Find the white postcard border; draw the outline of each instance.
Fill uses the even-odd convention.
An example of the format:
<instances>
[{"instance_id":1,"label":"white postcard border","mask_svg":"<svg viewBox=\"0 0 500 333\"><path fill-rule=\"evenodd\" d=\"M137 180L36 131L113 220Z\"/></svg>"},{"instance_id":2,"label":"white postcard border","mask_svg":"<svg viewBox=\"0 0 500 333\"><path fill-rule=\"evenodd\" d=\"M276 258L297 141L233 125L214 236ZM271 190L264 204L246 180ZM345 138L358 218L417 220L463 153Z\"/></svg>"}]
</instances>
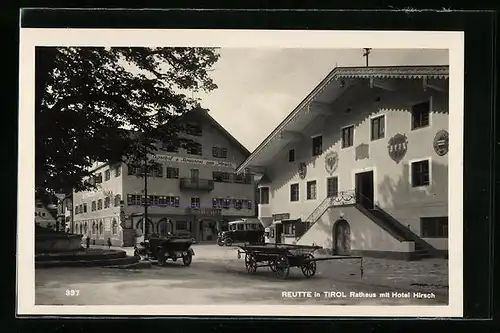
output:
<instances>
[{"instance_id":1,"label":"white postcard border","mask_svg":"<svg viewBox=\"0 0 500 333\"><path fill-rule=\"evenodd\" d=\"M463 128L464 32L382 31L319 31L223 30L98 29L20 29L20 81L18 199L17 286L17 314L22 315L100 315L183 316L295 316L328 317L351 316L387 317L463 317ZM382 49L449 49L449 134L451 139L449 145L449 180L449 210L449 267L449 306L343 306L307 305L307 314L302 305L288 305L257 306L251 305L221 305L103 306L47 306L35 305L34 237L33 213L35 205L33 192L34 186L34 86L35 78L34 51L36 46L183 46L249 48L326 48L347 49L368 47Z\"/></svg>"}]
</instances>

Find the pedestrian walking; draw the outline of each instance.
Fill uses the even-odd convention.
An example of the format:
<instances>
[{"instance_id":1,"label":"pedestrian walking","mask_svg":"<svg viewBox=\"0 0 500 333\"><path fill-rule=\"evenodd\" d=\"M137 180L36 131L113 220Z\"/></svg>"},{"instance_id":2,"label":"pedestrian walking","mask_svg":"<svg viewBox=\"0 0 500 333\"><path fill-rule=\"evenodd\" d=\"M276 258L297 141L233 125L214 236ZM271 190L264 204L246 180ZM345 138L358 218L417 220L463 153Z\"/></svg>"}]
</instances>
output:
<instances>
[{"instance_id":1,"label":"pedestrian walking","mask_svg":"<svg viewBox=\"0 0 500 333\"><path fill-rule=\"evenodd\" d=\"M88 235L86 238L86 248L89 249L90 247L90 238Z\"/></svg>"},{"instance_id":2,"label":"pedestrian walking","mask_svg":"<svg viewBox=\"0 0 500 333\"><path fill-rule=\"evenodd\" d=\"M107 243L109 250L111 246L112 245L111 240L110 238L107 238Z\"/></svg>"}]
</instances>

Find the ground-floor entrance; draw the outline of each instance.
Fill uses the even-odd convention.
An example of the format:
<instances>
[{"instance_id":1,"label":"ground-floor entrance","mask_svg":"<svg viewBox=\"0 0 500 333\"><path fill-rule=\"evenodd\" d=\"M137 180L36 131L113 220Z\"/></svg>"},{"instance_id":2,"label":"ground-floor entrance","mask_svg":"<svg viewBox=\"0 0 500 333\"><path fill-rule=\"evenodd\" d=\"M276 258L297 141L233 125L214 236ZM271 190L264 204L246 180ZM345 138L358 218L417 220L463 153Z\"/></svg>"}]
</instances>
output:
<instances>
[{"instance_id":1,"label":"ground-floor entrance","mask_svg":"<svg viewBox=\"0 0 500 333\"><path fill-rule=\"evenodd\" d=\"M372 209L374 204L374 174L373 170L357 173L355 175L355 190L357 198L357 202L363 206L368 209Z\"/></svg>"}]
</instances>

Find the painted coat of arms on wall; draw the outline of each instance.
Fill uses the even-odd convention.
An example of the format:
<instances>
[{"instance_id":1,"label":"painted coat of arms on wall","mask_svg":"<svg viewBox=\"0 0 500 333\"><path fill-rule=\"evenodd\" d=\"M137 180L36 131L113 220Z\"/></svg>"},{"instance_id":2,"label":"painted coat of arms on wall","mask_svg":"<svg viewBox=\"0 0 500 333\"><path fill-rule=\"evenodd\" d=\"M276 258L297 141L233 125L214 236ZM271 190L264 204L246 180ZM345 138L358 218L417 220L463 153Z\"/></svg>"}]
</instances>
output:
<instances>
[{"instance_id":1,"label":"painted coat of arms on wall","mask_svg":"<svg viewBox=\"0 0 500 333\"><path fill-rule=\"evenodd\" d=\"M447 154L449 149L449 135L447 131L445 130L439 130L435 136L433 143L434 149L437 155L439 156L443 156Z\"/></svg>"},{"instance_id":2,"label":"painted coat of arms on wall","mask_svg":"<svg viewBox=\"0 0 500 333\"><path fill-rule=\"evenodd\" d=\"M336 171L336 170L338 166L338 153L336 152L329 152L325 157L325 165L326 171L330 174L331 174Z\"/></svg>"},{"instance_id":3,"label":"painted coat of arms on wall","mask_svg":"<svg viewBox=\"0 0 500 333\"><path fill-rule=\"evenodd\" d=\"M300 178L303 179L306 177L307 171L307 167L305 163L301 163L299 164L298 173Z\"/></svg>"},{"instance_id":4,"label":"painted coat of arms on wall","mask_svg":"<svg viewBox=\"0 0 500 333\"><path fill-rule=\"evenodd\" d=\"M398 163L401 161L406 154L408 146L408 141L407 136L403 134L398 133L393 136L393 137L389 139L388 146L388 152L391 159Z\"/></svg>"}]
</instances>

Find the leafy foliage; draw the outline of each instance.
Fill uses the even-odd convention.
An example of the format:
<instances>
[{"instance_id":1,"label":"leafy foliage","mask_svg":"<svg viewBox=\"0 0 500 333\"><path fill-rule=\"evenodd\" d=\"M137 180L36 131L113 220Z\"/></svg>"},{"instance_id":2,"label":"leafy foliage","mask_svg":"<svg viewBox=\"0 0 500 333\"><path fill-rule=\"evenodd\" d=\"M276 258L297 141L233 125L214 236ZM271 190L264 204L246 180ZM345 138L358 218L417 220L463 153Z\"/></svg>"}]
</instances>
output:
<instances>
[{"instance_id":1,"label":"leafy foliage","mask_svg":"<svg viewBox=\"0 0 500 333\"><path fill-rule=\"evenodd\" d=\"M106 162L110 163L138 161L148 154L154 154L157 149L155 144L159 139L176 146L188 145L190 141L179 138L178 133L182 128L177 120L185 113L200 107L199 100L188 96L188 92L209 91L218 88L208 74L219 57L215 49L205 48L115 48L93 47L36 47L35 108L35 151L36 187L68 192L73 188L80 190L88 188L90 184L82 182L94 162Z\"/></svg>"}]
</instances>

